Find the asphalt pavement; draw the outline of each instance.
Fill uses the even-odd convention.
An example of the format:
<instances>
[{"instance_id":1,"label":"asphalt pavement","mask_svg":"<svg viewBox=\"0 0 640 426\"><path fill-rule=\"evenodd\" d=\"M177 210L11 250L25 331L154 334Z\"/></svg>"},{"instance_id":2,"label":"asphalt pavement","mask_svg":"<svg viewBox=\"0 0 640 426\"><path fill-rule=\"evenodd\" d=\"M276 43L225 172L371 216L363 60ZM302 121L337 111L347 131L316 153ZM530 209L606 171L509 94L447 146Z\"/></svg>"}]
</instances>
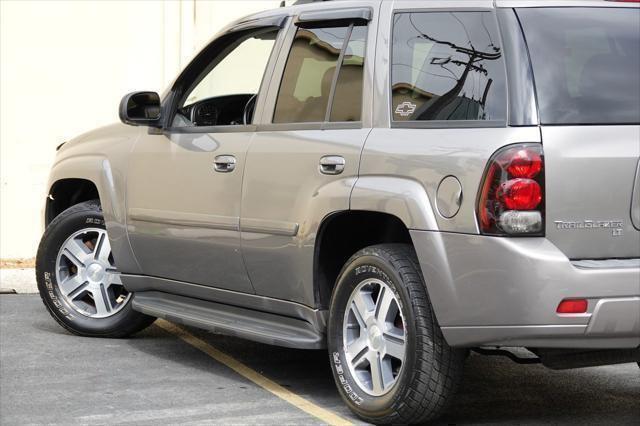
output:
<instances>
[{"instance_id":1,"label":"asphalt pavement","mask_svg":"<svg viewBox=\"0 0 640 426\"><path fill-rule=\"evenodd\" d=\"M129 339L104 339L73 336L64 330L49 316L37 295L1 295L0 300L0 424L168 424L320 424L320 420L262 388L174 335L155 325ZM640 370L636 364L628 364L554 372L538 365L518 365L507 359L471 355L465 366L464 381L454 404L437 424L586 424L619 425L640 423ZM343 404L335 388L325 352L278 348L188 328L189 332L295 394L345 419L358 423Z\"/></svg>"}]
</instances>

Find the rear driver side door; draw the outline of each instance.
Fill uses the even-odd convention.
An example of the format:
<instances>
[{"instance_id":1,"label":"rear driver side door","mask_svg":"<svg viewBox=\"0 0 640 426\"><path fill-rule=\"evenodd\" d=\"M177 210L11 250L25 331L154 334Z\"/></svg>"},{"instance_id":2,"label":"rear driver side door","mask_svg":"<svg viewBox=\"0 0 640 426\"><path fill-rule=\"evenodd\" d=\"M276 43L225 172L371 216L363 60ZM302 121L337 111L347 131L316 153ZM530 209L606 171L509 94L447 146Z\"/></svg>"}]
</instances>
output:
<instances>
[{"instance_id":1,"label":"rear driver side door","mask_svg":"<svg viewBox=\"0 0 640 426\"><path fill-rule=\"evenodd\" d=\"M371 104L373 59L376 31L374 10L362 1L367 7L303 13L294 19L295 24L290 28L275 70L262 119L248 152L243 189L241 224L242 250L249 275L257 294L302 303L308 306L314 306L313 271L314 242L321 220L332 212L349 210L349 196L357 178L360 153L371 128Z\"/></svg>"}]
</instances>

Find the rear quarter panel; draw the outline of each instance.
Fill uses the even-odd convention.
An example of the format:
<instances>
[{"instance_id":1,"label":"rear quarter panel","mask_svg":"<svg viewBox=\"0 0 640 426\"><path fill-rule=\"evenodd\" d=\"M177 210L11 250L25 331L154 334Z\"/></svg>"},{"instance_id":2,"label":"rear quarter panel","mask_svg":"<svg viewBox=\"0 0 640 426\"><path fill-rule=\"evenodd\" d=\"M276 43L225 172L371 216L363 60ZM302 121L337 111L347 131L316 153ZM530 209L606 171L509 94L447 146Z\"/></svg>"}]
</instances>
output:
<instances>
[{"instance_id":1,"label":"rear quarter panel","mask_svg":"<svg viewBox=\"0 0 640 426\"><path fill-rule=\"evenodd\" d=\"M514 143L529 142L540 142L540 134L537 127L514 128L422 129L374 129L367 140L361 161L360 180L369 176L404 178L420 183L431 205L423 207L433 210L439 231L467 233L478 234L475 212L476 197L488 159L500 147ZM438 184L447 176L454 176L460 181L462 188L462 201L459 212L449 220L439 214L435 203ZM411 229L434 230L425 228L420 221L411 220L404 224Z\"/></svg>"},{"instance_id":2,"label":"rear quarter panel","mask_svg":"<svg viewBox=\"0 0 640 426\"><path fill-rule=\"evenodd\" d=\"M390 99L390 80L392 17L395 12L410 10L456 10L462 8L493 9L493 1L485 0L459 1L425 1L404 0L382 3L376 50L376 70L374 78L374 111L373 120L374 128L367 140L362 155L359 181L356 185L355 195L360 181L370 177L392 177L396 179L404 179L417 183L426 195L429 205L423 208L433 211L435 225L422 219L430 215L408 215L409 219L401 218L409 229L436 230L477 234L478 230L475 215L476 196L488 159L499 148L509 144L527 142L541 142L538 126L524 127L483 127L480 121L477 128L455 128L453 122L450 128L391 128ZM448 175L456 176L462 187L462 202L459 212L454 217L447 219L439 215L435 201L438 184Z\"/></svg>"}]
</instances>

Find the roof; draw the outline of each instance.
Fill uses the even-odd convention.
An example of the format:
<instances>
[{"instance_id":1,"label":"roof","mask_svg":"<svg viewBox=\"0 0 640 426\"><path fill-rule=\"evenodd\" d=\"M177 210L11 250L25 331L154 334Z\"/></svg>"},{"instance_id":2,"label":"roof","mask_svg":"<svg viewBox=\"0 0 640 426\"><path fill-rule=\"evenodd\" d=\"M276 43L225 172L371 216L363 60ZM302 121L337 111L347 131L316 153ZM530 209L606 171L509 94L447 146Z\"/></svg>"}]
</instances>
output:
<instances>
[{"instance_id":1,"label":"roof","mask_svg":"<svg viewBox=\"0 0 640 426\"><path fill-rule=\"evenodd\" d=\"M640 3L609 0L412 0L416 8L425 7L441 8L482 7L492 6L500 8L523 7L574 7L578 6L605 7L623 7L640 8ZM375 6L386 0L298 0L292 5L259 12L240 19L228 26L230 27L242 22L278 15L287 15L292 16L304 11L310 11L335 7L340 8Z\"/></svg>"}]
</instances>

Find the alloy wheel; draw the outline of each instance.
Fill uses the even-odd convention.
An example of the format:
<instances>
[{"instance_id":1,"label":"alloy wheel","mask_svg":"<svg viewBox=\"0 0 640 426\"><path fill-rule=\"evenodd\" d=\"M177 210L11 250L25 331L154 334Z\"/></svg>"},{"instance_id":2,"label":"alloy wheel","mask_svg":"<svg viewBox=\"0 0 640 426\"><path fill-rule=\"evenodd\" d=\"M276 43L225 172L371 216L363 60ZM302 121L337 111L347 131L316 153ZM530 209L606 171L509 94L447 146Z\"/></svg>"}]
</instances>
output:
<instances>
[{"instance_id":1,"label":"alloy wheel","mask_svg":"<svg viewBox=\"0 0 640 426\"><path fill-rule=\"evenodd\" d=\"M83 315L93 318L103 318L112 316L121 310L129 300L130 295L123 287L119 273L115 267L109 239L105 230L98 228L86 228L76 232L69 237L60 248L56 261L56 277L59 289L63 297L74 310Z\"/></svg>"},{"instance_id":2,"label":"alloy wheel","mask_svg":"<svg viewBox=\"0 0 640 426\"><path fill-rule=\"evenodd\" d=\"M406 329L403 316L396 296L390 286L378 279L367 279L356 286L349 299L343 322L343 338L344 350L350 372L361 389L368 394L374 396L380 396L389 392L396 382L400 374L406 353Z\"/></svg>"}]
</instances>

